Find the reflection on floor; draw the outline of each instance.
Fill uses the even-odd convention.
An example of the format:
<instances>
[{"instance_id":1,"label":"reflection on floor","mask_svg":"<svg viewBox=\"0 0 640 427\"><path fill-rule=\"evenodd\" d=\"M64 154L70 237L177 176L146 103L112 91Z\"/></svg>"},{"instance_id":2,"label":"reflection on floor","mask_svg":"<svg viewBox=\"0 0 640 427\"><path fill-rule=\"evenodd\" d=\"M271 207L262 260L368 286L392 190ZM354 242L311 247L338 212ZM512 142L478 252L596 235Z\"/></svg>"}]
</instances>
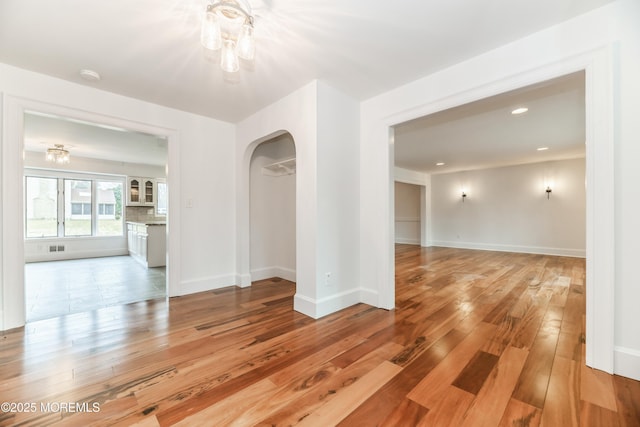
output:
<instances>
[{"instance_id":1,"label":"reflection on floor","mask_svg":"<svg viewBox=\"0 0 640 427\"><path fill-rule=\"evenodd\" d=\"M28 322L97 309L109 306L158 298L165 298L166 291L165 267L145 268L128 255L111 257L32 263L25 264L26 317Z\"/></svg>"}]
</instances>

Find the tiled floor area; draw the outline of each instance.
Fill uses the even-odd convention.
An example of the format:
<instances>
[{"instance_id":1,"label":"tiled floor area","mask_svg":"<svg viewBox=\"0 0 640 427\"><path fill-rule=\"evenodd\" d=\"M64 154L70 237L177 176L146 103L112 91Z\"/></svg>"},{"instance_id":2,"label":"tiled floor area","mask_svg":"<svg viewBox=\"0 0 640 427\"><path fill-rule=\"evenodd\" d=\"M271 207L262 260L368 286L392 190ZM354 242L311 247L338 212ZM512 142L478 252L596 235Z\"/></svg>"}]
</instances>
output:
<instances>
[{"instance_id":1,"label":"tiled floor area","mask_svg":"<svg viewBox=\"0 0 640 427\"><path fill-rule=\"evenodd\" d=\"M109 306L166 297L165 267L145 268L128 255L111 257L32 263L25 264L26 317L28 322L92 310Z\"/></svg>"}]
</instances>

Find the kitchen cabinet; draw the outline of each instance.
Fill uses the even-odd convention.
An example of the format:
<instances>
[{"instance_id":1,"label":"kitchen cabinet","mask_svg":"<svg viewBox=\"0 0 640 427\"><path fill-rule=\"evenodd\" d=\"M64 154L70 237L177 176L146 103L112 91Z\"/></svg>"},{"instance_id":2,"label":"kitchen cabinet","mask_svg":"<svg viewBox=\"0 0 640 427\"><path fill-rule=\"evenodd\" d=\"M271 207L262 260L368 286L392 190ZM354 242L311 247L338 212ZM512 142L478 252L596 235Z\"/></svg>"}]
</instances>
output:
<instances>
[{"instance_id":1,"label":"kitchen cabinet","mask_svg":"<svg viewBox=\"0 0 640 427\"><path fill-rule=\"evenodd\" d=\"M146 267L154 267L165 266L166 262L166 223L147 223L127 222L127 237L129 254L137 261Z\"/></svg>"},{"instance_id":2,"label":"kitchen cabinet","mask_svg":"<svg viewBox=\"0 0 640 427\"><path fill-rule=\"evenodd\" d=\"M154 206L156 201L156 181L154 178L136 177L128 177L127 182L127 199L126 206Z\"/></svg>"}]
</instances>

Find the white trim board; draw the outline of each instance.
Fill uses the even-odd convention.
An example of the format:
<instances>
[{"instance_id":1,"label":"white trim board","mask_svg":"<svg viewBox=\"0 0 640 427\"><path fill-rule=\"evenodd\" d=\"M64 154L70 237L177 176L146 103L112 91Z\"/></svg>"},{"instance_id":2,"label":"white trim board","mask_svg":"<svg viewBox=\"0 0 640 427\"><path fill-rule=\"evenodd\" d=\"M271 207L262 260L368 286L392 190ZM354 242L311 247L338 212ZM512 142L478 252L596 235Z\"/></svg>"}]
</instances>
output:
<instances>
[{"instance_id":1,"label":"white trim board","mask_svg":"<svg viewBox=\"0 0 640 427\"><path fill-rule=\"evenodd\" d=\"M318 299L313 299L296 293L294 297L294 310L301 312L317 320L322 317L333 313L361 302L361 289L353 289Z\"/></svg>"},{"instance_id":2,"label":"white trim board","mask_svg":"<svg viewBox=\"0 0 640 427\"><path fill-rule=\"evenodd\" d=\"M129 255L127 248L115 248L113 249L105 249L87 250L56 252L48 252L41 254L35 254L25 255L25 262L30 263L52 261L81 259L120 256L125 256Z\"/></svg>"},{"instance_id":3,"label":"white trim board","mask_svg":"<svg viewBox=\"0 0 640 427\"><path fill-rule=\"evenodd\" d=\"M251 271L251 281L255 281L267 279L275 277L281 278L292 282L296 282L296 271L292 269L287 268L278 266L271 266L273 267L268 267L257 269Z\"/></svg>"},{"instance_id":4,"label":"white trim board","mask_svg":"<svg viewBox=\"0 0 640 427\"><path fill-rule=\"evenodd\" d=\"M579 71L585 71L586 137L586 190L587 194L586 223L586 365L610 373L614 373L614 287L615 283L614 236L614 158L613 83L612 74L617 50L615 44L609 44L550 62L540 63L518 70L516 66L510 75L461 91L448 81L439 98L428 100L420 104L395 106L381 112L363 127L370 130L364 137L379 142L386 141L385 149L376 150L377 159L385 159L387 163L387 180L377 182L378 190L375 194L387 196L386 206L379 205L375 196L369 210L385 209L379 218L373 218L367 226L380 231L372 256L381 261L377 268L377 287L379 299L376 307L393 308L395 299L395 272L393 244L394 212L394 146L393 127L397 124L482 99ZM474 64L493 56L493 51L455 66L446 75L463 76L476 70L476 74L481 75ZM396 100L403 96L397 92L421 92L423 82L419 81L398 89L393 94ZM437 81L442 73L426 78ZM375 100L384 106L384 97Z\"/></svg>"},{"instance_id":5,"label":"white trim board","mask_svg":"<svg viewBox=\"0 0 640 427\"><path fill-rule=\"evenodd\" d=\"M35 111L128 129L157 135L166 136L168 143L168 169L167 181L171 195L167 217L167 250L168 254L167 277L167 296L179 295L180 265L180 248L179 244L180 228L180 183L180 157L178 131L172 129L110 116L91 111L82 110L12 95L4 93L2 100L2 188L2 237L2 269L0 323L0 331L23 326L26 320L24 283L25 245L23 233L23 188L13 183L22 182L24 173L23 142L24 112Z\"/></svg>"},{"instance_id":6,"label":"white trim board","mask_svg":"<svg viewBox=\"0 0 640 427\"><path fill-rule=\"evenodd\" d=\"M421 243L419 239L413 239L397 237L395 239L395 243L400 244L416 245L420 245Z\"/></svg>"},{"instance_id":7,"label":"white trim board","mask_svg":"<svg viewBox=\"0 0 640 427\"><path fill-rule=\"evenodd\" d=\"M582 258L586 258L586 251L582 249L556 248L514 245L463 242L441 241L435 241L431 242L431 246L454 248L505 252L524 253L571 257Z\"/></svg>"},{"instance_id":8,"label":"white trim board","mask_svg":"<svg viewBox=\"0 0 640 427\"><path fill-rule=\"evenodd\" d=\"M639 381L640 381L640 352L632 349L616 346L615 349L615 373L619 375Z\"/></svg>"},{"instance_id":9,"label":"white trim board","mask_svg":"<svg viewBox=\"0 0 640 427\"><path fill-rule=\"evenodd\" d=\"M222 275L205 277L201 278L182 281L180 284L180 295L184 295L208 291L228 287L236 286L236 274L229 274L227 275Z\"/></svg>"}]
</instances>

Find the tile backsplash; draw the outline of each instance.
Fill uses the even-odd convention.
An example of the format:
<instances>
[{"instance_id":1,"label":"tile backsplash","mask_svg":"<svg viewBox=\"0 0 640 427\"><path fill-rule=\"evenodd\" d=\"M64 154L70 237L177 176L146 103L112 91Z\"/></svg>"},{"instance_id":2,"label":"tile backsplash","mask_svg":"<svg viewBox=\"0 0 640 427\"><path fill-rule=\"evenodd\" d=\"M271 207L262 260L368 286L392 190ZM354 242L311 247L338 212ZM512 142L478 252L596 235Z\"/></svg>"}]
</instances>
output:
<instances>
[{"instance_id":1,"label":"tile backsplash","mask_svg":"<svg viewBox=\"0 0 640 427\"><path fill-rule=\"evenodd\" d=\"M126 206L125 215L126 221L139 222L162 221L166 220L166 215L156 215L154 206Z\"/></svg>"}]
</instances>

